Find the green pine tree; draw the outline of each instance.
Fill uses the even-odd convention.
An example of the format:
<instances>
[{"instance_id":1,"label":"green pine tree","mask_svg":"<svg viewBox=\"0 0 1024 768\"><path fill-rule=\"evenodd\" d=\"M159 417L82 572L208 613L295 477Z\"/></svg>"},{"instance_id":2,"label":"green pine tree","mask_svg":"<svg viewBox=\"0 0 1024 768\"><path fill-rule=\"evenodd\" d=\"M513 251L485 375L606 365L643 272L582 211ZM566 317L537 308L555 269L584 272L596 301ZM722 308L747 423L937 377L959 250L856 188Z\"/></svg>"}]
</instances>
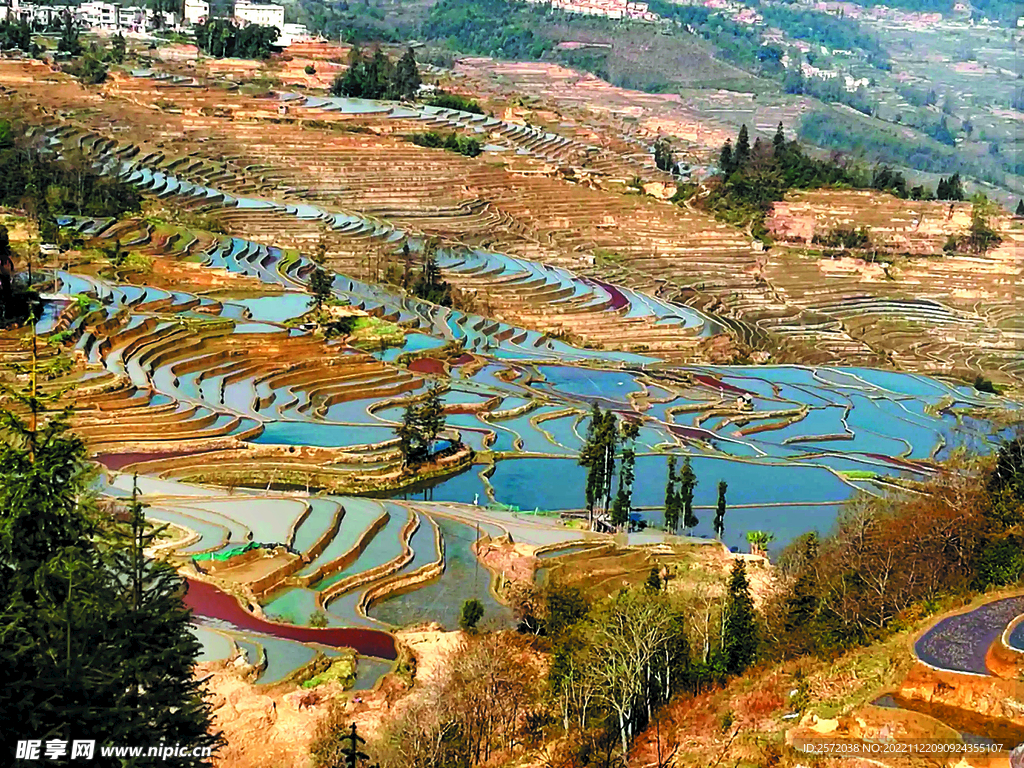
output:
<instances>
[{"instance_id":1,"label":"green pine tree","mask_svg":"<svg viewBox=\"0 0 1024 768\"><path fill-rule=\"evenodd\" d=\"M1024 217L1024 199L1019 199L1019 201L1014 214L1018 217Z\"/></svg>"},{"instance_id":2,"label":"green pine tree","mask_svg":"<svg viewBox=\"0 0 1024 768\"><path fill-rule=\"evenodd\" d=\"M143 504L138 500L136 484L129 504L127 521L115 524L111 539L112 548L107 563L116 598L111 603L113 610L113 632L108 639L127 654L114 671L120 681L115 688L123 693L118 703L137 740L143 737L145 727L151 727L161 742L217 747L223 744L222 736L208 732L213 711L203 697L201 683L193 675L193 667L202 647L189 628L191 615L180 599L187 586L174 568L165 561L149 559L144 554L165 527L148 527ZM182 765L206 765L209 761L199 758L178 758Z\"/></svg>"},{"instance_id":3,"label":"green pine tree","mask_svg":"<svg viewBox=\"0 0 1024 768\"><path fill-rule=\"evenodd\" d=\"M310 277L309 288L313 295L310 301L310 306L314 306L319 313L322 310L324 303L331 298L334 279L334 275L318 266L313 271Z\"/></svg>"},{"instance_id":4,"label":"green pine tree","mask_svg":"<svg viewBox=\"0 0 1024 768\"><path fill-rule=\"evenodd\" d=\"M699 520L694 513L693 506L694 494L697 480L692 468L690 459L687 455L684 459L680 474L680 490L679 497L683 514L683 525L692 535L692 530L698 525Z\"/></svg>"},{"instance_id":5,"label":"green pine tree","mask_svg":"<svg viewBox=\"0 0 1024 768\"><path fill-rule=\"evenodd\" d=\"M720 541L724 534L725 526L724 522L726 511L726 497L727 485L726 481L722 480L718 482L718 498L713 527L716 536Z\"/></svg>"},{"instance_id":6,"label":"green pine tree","mask_svg":"<svg viewBox=\"0 0 1024 768\"><path fill-rule=\"evenodd\" d=\"M785 147L785 136L782 122L780 121L777 127L777 130L773 138L773 147L774 153L777 158L780 157Z\"/></svg>"},{"instance_id":7,"label":"green pine tree","mask_svg":"<svg viewBox=\"0 0 1024 768\"><path fill-rule=\"evenodd\" d=\"M407 48L405 52L396 65L391 86L391 98L410 99L416 94L422 82L420 76L414 54L411 48Z\"/></svg>"},{"instance_id":8,"label":"green pine tree","mask_svg":"<svg viewBox=\"0 0 1024 768\"><path fill-rule=\"evenodd\" d=\"M736 167L742 169L746 166L750 158L750 144L748 131L745 123L741 128L739 132L734 154L733 160Z\"/></svg>"},{"instance_id":9,"label":"green pine tree","mask_svg":"<svg viewBox=\"0 0 1024 768\"><path fill-rule=\"evenodd\" d=\"M670 455L668 458L668 475L665 493L665 529L671 533L676 533L679 524L678 513L678 505L676 467L676 457Z\"/></svg>"},{"instance_id":10,"label":"green pine tree","mask_svg":"<svg viewBox=\"0 0 1024 768\"><path fill-rule=\"evenodd\" d=\"M0 448L0 629L3 638L0 668L5 684L0 692L0 714L4 738L73 739L86 735L100 743L142 744L163 741L215 747L220 743L220 735L209 735L211 714L191 673L199 647L188 631L189 614L181 602L181 581L170 567L145 561L141 550L150 539L136 505L131 506L131 547L111 531L110 520L98 516L88 489L92 473L83 442L67 429L67 413L54 409L61 391L41 392L33 346L33 362L25 391L7 391L2 416L5 429Z\"/></svg>"},{"instance_id":11,"label":"green pine tree","mask_svg":"<svg viewBox=\"0 0 1024 768\"><path fill-rule=\"evenodd\" d=\"M731 140L727 139L720 152L719 164L724 176L728 177L735 170L732 145Z\"/></svg>"},{"instance_id":12,"label":"green pine tree","mask_svg":"<svg viewBox=\"0 0 1024 768\"><path fill-rule=\"evenodd\" d=\"M594 403L592 407L591 414L584 442L579 455L578 464L587 469L585 495L589 521L589 528L593 529L593 515L604 485L605 462L601 440L601 430L604 423L604 416L598 404Z\"/></svg>"},{"instance_id":13,"label":"green pine tree","mask_svg":"<svg viewBox=\"0 0 1024 768\"><path fill-rule=\"evenodd\" d=\"M421 439L426 445L429 454L433 449L433 443L437 438L440 432L444 430L446 422L442 397L447 393L447 389L439 384L435 384L429 388L425 399L419 410L417 424L421 432Z\"/></svg>"},{"instance_id":14,"label":"green pine tree","mask_svg":"<svg viewBox=\"0 0 1024 768\"><path fill-rule=\"evenodd\" d=\"M740 674L752 664L757 654L759 642L758 620L750 593L744 561L738 558L734 563L729 582L723 629L722 654L725 670L730 674Z\"/></svg>"}]
</instances>

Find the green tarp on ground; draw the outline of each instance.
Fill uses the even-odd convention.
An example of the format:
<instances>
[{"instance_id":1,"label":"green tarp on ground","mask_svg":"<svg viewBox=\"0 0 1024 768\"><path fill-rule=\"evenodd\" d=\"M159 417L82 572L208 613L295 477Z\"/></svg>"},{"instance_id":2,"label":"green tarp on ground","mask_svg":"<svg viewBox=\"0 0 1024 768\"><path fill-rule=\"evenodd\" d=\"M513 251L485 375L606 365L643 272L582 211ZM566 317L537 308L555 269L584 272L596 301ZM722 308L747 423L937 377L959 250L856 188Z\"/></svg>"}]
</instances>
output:
<instances>
[{"instance_id":1,"label":"green tarp on ground","mask_svg":"<svg viewBox=\"0 0 1024 768\"><path fill-rule=\"evenodd\" d=\"M256 542L251 542L243 546L237 547L214 553L203 553L194 555L192 559L196 561L213 560L224 561L253 549L262 546Z\"/></svg>"}]
</instances>

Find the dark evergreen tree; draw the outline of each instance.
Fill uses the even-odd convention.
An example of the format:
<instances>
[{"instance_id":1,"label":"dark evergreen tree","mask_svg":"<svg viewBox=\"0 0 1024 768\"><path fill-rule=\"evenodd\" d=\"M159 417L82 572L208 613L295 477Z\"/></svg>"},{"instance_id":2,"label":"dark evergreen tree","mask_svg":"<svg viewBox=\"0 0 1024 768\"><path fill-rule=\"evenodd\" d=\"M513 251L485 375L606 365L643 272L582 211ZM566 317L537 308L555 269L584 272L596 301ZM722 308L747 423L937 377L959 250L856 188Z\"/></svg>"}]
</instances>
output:
<instances>
[{"instance_id":1,"label":"dark evergreen tree","mask_svg":"<svg viewBox=\"0 0 1024 768\"><path fill-rule=\"evenodd\" d=\"M420 298L435 304L448 307L452 306L452 288L444 279L436 260L437 242L433 239L429 239L422 248L422 269L413 285L413 293Z\"/></svg>"},{"instance_id":2,"label":"dark evergreen tree","mask_svg":"<svg viewBox=\"0 0 1024 768\"><path fill-rule=\"evenodd\" d=\"M690 459L687 455L684 459L679 478L680 482L680 488L679 497L682 508L683 518L683 525L690 533L698 525L699 521L693 510L693 504L695 488L697 484L697 480L691 465Z\"/></svg>"},{"instance_id":3,"label":"dark evergreen tree","mask_svg":"<svg viewBox=\"0 0 1024 768\"><path fill-rule=\"evenodd\" d=\"M423 440L427 444L428 452L432 452L434 442L440 433L445 428L446 420L442 398L447 392L446 388L439 384L434 384L428 389L425 400L419 410L418 417L418 425L421 431Z\"/></svg>"},{"instance_id":4,"label":"dark evergreen tree","mask_svg":"<svg viewBox=\"0 0 1024 768\"><path fill-rule=\"evenodd\" d=\"M442 397L448 390L440 385L434 384L427 392L422 404L410 401L404 410L402 423L395 428L395 433L398 440L403 467L420 463L428 459L433 449L433 443L445 427L446 419L444 414Z\"/></svg>"},{"instance_id":5,"label":"dark evergreen tree","mask_svg":"<svg viewBox=\"0 0 1024 768\"><path fill-rule=\"evenodd\" d=\"M79 37L79 30L73 15L70 11L65 10L62 15L61 35L58 41L58 51L69 55L75 57L82 55L83 50Z\"/></svg>"},{"instance_id":6,"label":"dark evergreen tree","mask_svg":"<svg viewBox=\"0 0 1024 768\"><path fill-rule=\"evenodd\" d=\"M460 615L459 624L460 628L465 631L474 631L484 614L484 608L482 603L474 598L466 600L463 604Z\"/></svg>"},{"instance_id":7,"label":"dark evergreen tree","mask_svg":"<svg viewBox=\"0 0 1024 768\"><path fill-rule=\"evenodd\" d=\"M618 491L612 507L612 524L619 528L625 526L628 522L631 509L632 487L634 480L635 451L631 448L624 448L622 452Z\"/></svg>"},{"instance_id":8,"label":"dark evergreen tree","mask_svg":"<svg viewBox=\"0 0 1024 768\"><path fill-rule=\"evenodd\" d=\"M418 424L418 408L415 403L411 402L406 405L401 423L395 429L403 469L420 462L426 457L427 449L422 437Z\"/></svg>"},{"instance_id":9,"label":"dark evergreen tree","mask_svg":"<svg viewBox=\"0 0 1024 768\"><path fill-rule=\"evenodd\" d=\"M310 277L309 286L313 295L310 301L310 306L314 306L319 313L322 309L324 304L332 295L332 288L334 280L334 276L319 266L317 266L313 271Z\"/></svg>"},{"instance_id":10,"label":"dark evergreen tree","mask_svg":"<svg viewBox=\"0 0 1024 768\"><path fill-rule=\"evenodd\" d=\"M613 411L609 410L604 413L604 422L601 429L600 438L602 447L604 467L603 509L607 511L611 510L612 494L616 464L616 453L618 437L617 419Z\"/></svg>"},{"instance_id":11,"label":"dark evergreen tree","mask_svg":"<svg viewBox=\"0 0 1024 768\"><path fill-rule=\"evenodd\" d=\"M817 643L813 626L817 616L820 599L820 588L814 567L817 556L818 541L816 534L812 532L804 537L802 558L792 590L785 600L785 613L784 626L789 644L795 653L808 653L813 652Z\"/></svg>"},{"instance_id":12,"label":"dark evergreen tree","mask_svg":"<svg viewBox=\"0 0 1024 768\"><path fill-rule=\"evenodd\" d=\"M714 530L716 537L720 540L724 534L725 526L724 522L726 511L726 498L727 484L725 480L720 480L718 484L718 498L714 520Z\"/></svg>"},{"instance_id":13,"label":"dark evergreen tree","mask_svg":"<svg viewBox=\"0 0 1024 768\"><path fill-rule=\"evenodd\" d=\"M399 60L395 68L393 77L390 87L390 98L403 99L409 99L415 96L421 84L421 80L414 54L411 48L407 48L406 52Z\"/></svg>"},{"instance_id":14,"label":"dark evergreen tree","mask_svg":"<svg viewBox=\"0 0 1024 768\"><path fill-rule=\"evenodd\" d=\"M365 73L365 97L378 99L387 97L392 77L393 66L381 47L377 47L366 66Z\"/></svg>"},{"instance_id":15,"label":"dark evergreen tree","mask_svg":"<svg viewBox=\"0 0 1024 768\"><path fill-rule=\"evenodd\" d=\"M961 201L965 199L965 193L959 173L954 173L949 179L942 177L939 181L936 190L936 198L940 200Z\"/></svg>"},{"instance_id":16,"label":"dark evergreen tree","mask_svg":"<svg viewBox=\"0 0 1024 768\"><path fill-rule=\"evenodd\" d=\"M725 671L730 674L739 674L745 671L753 662L757 655L759 640L758 621L749 589L744 560L739 559L734 562L728 589L723 630L722 652Z\"/></svg>"},{"instance_id":17,"label":"dark evergreen tree","mask_svg":"<svg viewBox=\"0 0 1024 768\"><path fill-rule=\"evenodd\" d=\"M332 84L331 95L354 97L361 96L364 91L364 76L365 64L359 47L354 44L349 53L347 70L342 74L337 76Z\"/></svg>"},{"instance_id":18,"label":"dark evergreen tree","mask_svg":"<svg viewBox=\"0 0 1024 768\"><path fill-rule=\"evenodd\" d=\"M13 253L10 246L8 228L0 224L0 319L7 318L7 309L10 305L13 294L12 290L14 273Z\"/></svg>"},{"instance_id":19,"label":"dark evergreen tree","mask_svg":"<svg viewBox=\"0 0 1024 768\"><path fill-rule=\"evenodd\" d=\"M601 429L604 422L603 414L598 404L594 403L592 407L591 414L584 442L578 460L578 464L586 468L587 472L585 494L589 520L589 527L593 529L593 515L604 485L605 463L603 459L603 447L601 443Z\"/></svg>"},{"instance_id":20,"label":"dark evergreen tree","mask_svg":"<svg viewBox=\"0 0 1024 768\"><path fill-rule=\"evenodd\" d=\"M679 512L675 456L668 456L668 477L666 485L665 498L665 526L667 531L674 533L677 531L679 524Z\"/></svg>"},{"instance_id":21,"label":"dark evergreen tree","mask_svg":"<svg viewBox=\"0 0 1024 768\"><path fill-rule=\"evenodd\" d=\"M727 139L721 150L719 162L723 175L727 177L732 174L735 169L731 140Z\"/></svg>"},{"instance_id":22,"label":"dark evergreen tree","mask_svg":"<svg viewBox=\"0 0 1024 768\"><path fill-rule=\"evenodd\" d=\"M123 35L119 32L112 40L110 52L110 59L113 63L120 64L124 62L127 50L126 41Z\"/></svg>"},{"instance_id":23,"label":"dark evergreen tree","mask_svg":"<svg viewBox=\"0 0 1024 768\"><path fill-rule=\"evenodd\" d=\"M745 167L750 159L750 154L751 150L747 126L743 124L739 132L733 160L736 167L741 169Z\"/></svg>"},{"instance_id":24,"label":"dark evergreen tree","mask_svg":"<svg viewBox=\"0 0 1024 768\"><path fill-rule=\"evenodd\" d=\"M1019 201L1014 214L1018 217L1024 217L1024 199L1019 199Z\"/></svg>"},{"instance_id":25,"label":"dark evergreen tree","mask_svg":"<svg viewBox=\"0 0 1024 768\"><path fill-rule=\"evenodd\" d=\"M138 501L136 485L129 505L127 522L115 523L108 566L116 598L113 602L113 631L107 638L117 647L126 651L124 660L112 671L117 681L114 688L122 694L116 704L131 732L123 734L127 743L133 733L140 739L148 728L166 743L188 744L198 747L219 747L224 743L220 735L208 733L213 710L203 698L201 683L193 674L193 667L202 647L189 628L191 614L181 601L187 585L175 569L165 561L147 558L145 550L152 546L165 526L155 529L148 527L142 503ZM207 760L184 759L183 765L204 765Z\"/></svg>"},{"instance_id":26,"label":"dark evergreen tree","mask_svg":"<svg viewBox=\"0 0 1024 768\"><path fill-rule=\"evenodd\" d=\"M358 736L356 723L352 723L350 733L342 738L342 753L344 760L344 765L338 768L359 768L359 766L369 759L368 755L361 751L361 746L366 743L363 738Z\"/></svg>"},{"instance_id":27,"label":"dark evergreen tree","mask_svg":"<svg viewBox=\"0 0 1024 768\"><path fill-rule=\"evenodd\" d=\"M656 167L660 170L674 174L676 171L676 163L671 145L666 137L660 137L655 141L654 148L654 156Z\"/></svg>"},{"instance_id":28,"label":"dark evergreen tree","mask_svg":"<svg viewBox=\"0 0 1024 768\"><path fill-rule=\"evenodd\" d=\"M780 121L778 125L777 130L773 138L773 147L774 153L777 158L780 158L785 148L785 136L782 122Z\"/></svg>"},{"instance_id":29,"label":"dark evergreen tree","mask_svg":"<svg viewBox=\"0 0 1024 768\"><path fill-rule=\"evenodd\" d=\"M33 362L26 391L7 391L8 403L1 415L6 429L0 448L0 623L3 639L0 668L5 681L0 697L3 737L11 741L31 734L33 738L69 740L86 736L102 744L186 743L215 747L221 742L218 734L210 735L210 712L191 673L199 648L188 629L189 614L181 602L181 581L169 566L144 561L140 547L151 540L136 504L130 508L131 545L109 531L109 522L97 516L88 488L91 476L83 441L67 431L67 415L51 409L59 393L40 395L33 337ZM209 761L191 758L182 764L197 766Z\"/></svg>"}]
</instances>

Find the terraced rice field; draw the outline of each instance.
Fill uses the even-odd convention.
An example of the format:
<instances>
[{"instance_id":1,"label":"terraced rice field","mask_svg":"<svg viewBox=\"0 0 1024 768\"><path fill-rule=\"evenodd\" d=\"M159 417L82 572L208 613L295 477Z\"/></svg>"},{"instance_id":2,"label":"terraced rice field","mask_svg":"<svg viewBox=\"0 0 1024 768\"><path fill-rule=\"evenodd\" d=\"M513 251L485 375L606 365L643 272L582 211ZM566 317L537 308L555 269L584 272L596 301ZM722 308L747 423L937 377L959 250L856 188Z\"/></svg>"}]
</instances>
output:
<instances>
[{"instance_id":1,"label":"terraced rice field","mask_svg":"<svg viewBox=\"0 0 1024 768\"><path fill-rule=\"evenodd\" d=\"M1000 637L1012 620L1024 613L1024 596L1008 598L989 603L968 612L943 619L921 637L915 645L915 652L922 661L936 669L980 675L990 675L985 660L989 647Z\"/></svg>"},{"instance_id":2,"label":"terraced rice field","mask_svg":"<svg viewBox=\"0 0 1024 768\"><path fill-rule=\"evenodd\" d=\"M602 189L648 166L580 136L527 128L505 120L399 105L310 98L255 99L201 85L146 76L116 78L103 99L75 88L33 89L30 64L0 63L0 80L38 97L40 134L55 151L81 151L106 172L136 184L150 202L200 220L188 226L142 220L62 219L94 248L118 242L153 262L149 274L84 266L54 271L54 289L67 298L48 307L36 329L81 352L73 422L109 475L100 490L123 498L136 471L152 516L193 532L175 553L203 574L191 592L209 656L239 649L263 659L265 682L281 679L320 650L347 644L370 656L389 658L390 628L431 619L452 626L465 596L475 593L488 605L484 621L508 621L470 547L476 522L539 544L564 543L568 534L538 519L484 511L493 502L529 510L580 511L584 484L577 457L593 403L640 423L634 504L650 524L661 522L667 455L690 455L697 475L697 536L708 536L717 481L730 483L725 543L742 546L747 529L771 529L781 545L809 529L827 530L851 494L930 476L937 460L958 443L990 444L998 430L987 418L993 409L1015 409L1014 402L932 377L860 365L716 366L702 364L704 343L723 332L749 338L789 322L807 332L778 336L814 360L878 363L881 356L824 315L793 311L757 274L766 265L745 234L686 209ZM393 430L407 404L436 379L447 384L448 440L468 446L445 478L373 499L400 474ZM369 352L318 337L290 322L308 309L309 252L322 241L335 272L335 298L401 329L404 348ZM438 258L447 279L477 299L471 312L438 307L379 280L388 265L403 267L404 245L415 263L428 235L443 238ZM474 160L415 147L392 133L455 126L503 145ZM587 170L593 184L569 183L546 165ZM70 104L80 109L58 125L41 112ZM817 346L822 334L850 342L843 354ZM25 358L18 340L4 340L5 359ZM323 631L304 626L315 611L327 617ZM361 673L364 685L383 666L370 662ZM244 596L249 612L217 587ZM157 95L175 109L154 108ZM205 220L228 234L205 231Z\"/></svg>"}]
</instances>

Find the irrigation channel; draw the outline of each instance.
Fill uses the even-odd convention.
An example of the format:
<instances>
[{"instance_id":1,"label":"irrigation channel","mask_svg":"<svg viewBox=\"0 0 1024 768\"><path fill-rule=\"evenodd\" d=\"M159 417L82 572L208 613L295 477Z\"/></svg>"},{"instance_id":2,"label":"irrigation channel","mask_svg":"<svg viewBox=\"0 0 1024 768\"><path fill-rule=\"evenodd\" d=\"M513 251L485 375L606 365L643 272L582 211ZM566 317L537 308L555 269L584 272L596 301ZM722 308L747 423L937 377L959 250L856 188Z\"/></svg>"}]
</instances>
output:
<instances>
[{"instance_id":1,"label":"irrigation channel","mask_svg":"<svg viewBox=\"0 0 1024 768\"><path fill-rule=\"evenodd\" d=\"M65 218L60 223L93 237L255 278L274 290L256 298L230 299L114 282L85 274L56 272L56 289L67 296L92 296L100 308L85 315L49 308L36 326L39 333L73 333L86 359L135 386L138 404L162 408L165 421L184 436L210 436L256 446L345 452L335 471L362 475L386 470L387 448L407 399L439 375L447 384L448 426L490 461L389 500L277 492L225 491L175 480L205 466L202 452L102 452L97 458L112 474L102 490L122 497L128 490L128 472L138 469L151 516L196 533L179 555L210 557L255 544L264 555L233 567L232 578L251 586L266 616L291 621L257 621L231 599L193 584L190 595L204 623L198 631L211 657L261 637L268 664L264 680L307 662L314 646L348 645L371 657L390 658L387 630L413 621L436 620L451 628L464 598L478 595L497 624L507 620L507 612L493 597L469 547L487 503L509 505L525 510L579 510L583 505L584 470L576 462L593 404L640 423L633 504L651 527L660 525L668 455L690 456L697 479L695 536L709 537L718 480L729 482L725 543L742 547L748 529L771 530L779 547L808 530L828 532L842 504L857 491L878 494L893 478L926 478L950 448L965 444L988 450L1001 436L983 410L1017 408L1009 400L922 375L863 368L780 366L670 366L653 356L578 347L544 334L427 303L397 289L337 275L332 289L339 300L405 328L405 346L366 354L329 342L330 370L289 366L319 364L324 351L307 331L285 324L309 308L305 287L314 265L299 253L234 237L197 235L178 228L174 236L157 238L148 224ZM440 263L450 273L482 270L533 286L542 283L595 312L639 317L698 335L718 332L717 321L693 309L499 253L453 248L439 252ZM274 211L323 222L345 236L372 236L418 248L416 239L381 222L312 206L242 198L182 180L114 154L110 145L97 162L168 204ZM489 535L534 536L541 545L573 537L564 530L507 516L489 519ZM301 628L315 610L327 616L327 630ZM454 360L436 351L453 342L462 346ZM406 367L396 363L402 352L420 356ZM426 500L462 511L452 518ZM367 663L362 682L384 667Z\"/></svg>"}]
</instances>

